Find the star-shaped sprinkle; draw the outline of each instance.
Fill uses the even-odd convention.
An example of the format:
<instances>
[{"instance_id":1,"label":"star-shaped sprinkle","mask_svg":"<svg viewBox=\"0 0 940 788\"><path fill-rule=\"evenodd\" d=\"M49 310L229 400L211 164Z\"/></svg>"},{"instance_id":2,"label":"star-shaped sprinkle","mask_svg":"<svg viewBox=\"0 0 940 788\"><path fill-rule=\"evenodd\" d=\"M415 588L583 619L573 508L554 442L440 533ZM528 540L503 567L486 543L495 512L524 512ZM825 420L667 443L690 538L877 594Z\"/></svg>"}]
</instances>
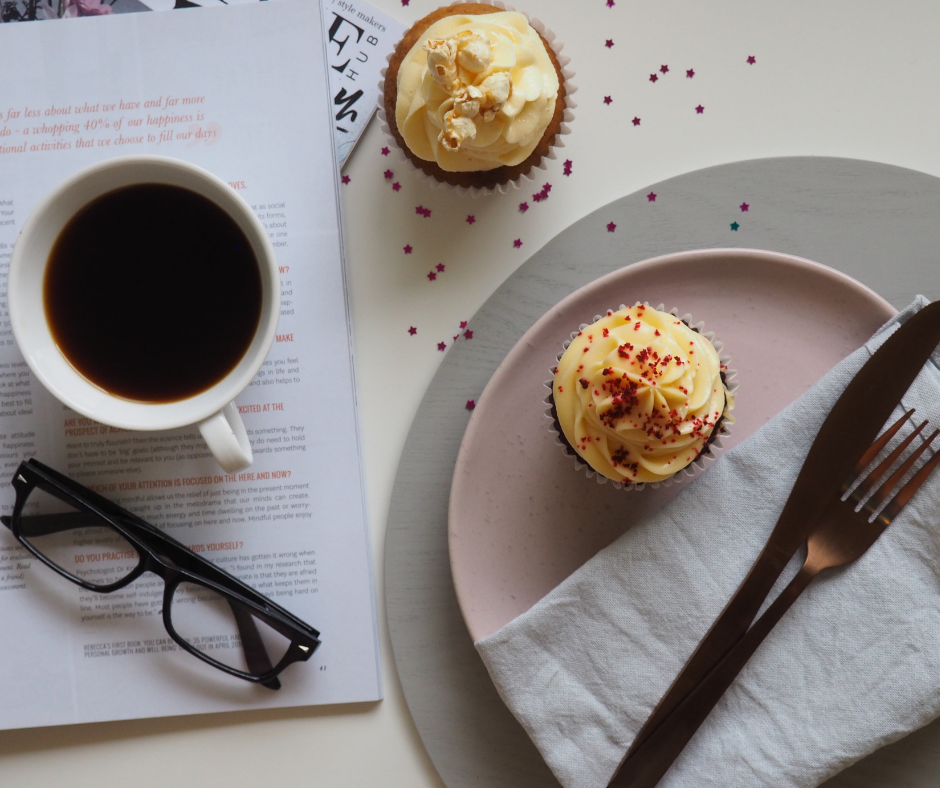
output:
<instances>
[{"instance_id":1,"label":"star-shaped sprinkle","mask_svg":"<svg viewBox=\"0 0 940 788\"><path fill-rule=\"evenodd\" d=\"M563 167L565 168L563 173L566 177L571 175L573 163L572 160L565 160Z\"/></svg>"},{"instance_id":2,"label":"star-shaped sprinkle","mask_svg":"<svg viewBox=\"0 0 940 788\"><path fill-rule=\"evenodd\" d=\"M447 348L445 347L447 347L445 342L442 341L437 344L437 349L442 352Z\"/></svg>"},{"instance_id":3,"label":"star-shaped sprinkle","mask_svg":"<svg viewBox=\"0 0 940 788\"><path fill-rule=\"evenodd\" d=\"M429 218L431 214L431 210L420 205L415 208L416 214L420 215L426 218Z\"/></svg>"},{"instance_id":4,"label":"star-shaped sprinkle","mask_svg":"<svg viewBox=\"0 0 940 788\"><path fill-rule=\"evenodd\" d=\"M434 271L430 271L427 275L427 278L431 281L435 281L437 277L437 275Z\"/></svg>"},{"instance_id":5,"label":"star-shaped sprinkle","mask_svg":"<svg viewBox=\"0 0 940 788\"><path fill-rule=\"evenodd\" d=\"M519 211L524 213L525 212L529 209L528 203L527 202L523 202L519 204Z\"/></svg>"},{"instance_id":6,"label":"star-shaped sprinkle","mask_svg":"<svg viewBox=\"0 0 940 788\"><path fill-rule=\"evenodd\" d=\"M657 82L659 78L656 73L654 73L650 75L649 81L653 83Z\"/></svg>"},{"instance_id":7,"label":"star-shaped sprinkle","mask_svg":"<svg viewBox=\"0 0 940 788\"><path fill-rule=\"evenodd\" d=\"M641 119L638 117L634 117L632 120L632 124L635 126L639 126L641 123Z\"/></svg>"},{"instance_id":8,"label":"star-shaped sprinkle","mask_svg":"<svg viewBox=\"0 0 940 788\"><path fill-rule=\"evenodd\" d=\"M604 105L608 105L613 102L612 101L612 97L608 95L606 97L605 95L603 102L606 104Z\"/></svg>"},{"instance_id":9,"label":"star-shaped sprinkle","mask_svg":"<svg viewBox=\"0 0 940 788\"><path fill-rule=\"evenodd\" d=\"M748 56L747 61L748 64L752 65L756 63L756 58L753 56Z\"/></svg>"},{"instance_id":10,"label":"star-shaped sprinkle","mask_svg":"<svg viewBox=\"0 0 940 788\"><path fill-rule=\"evenodd\" d=\"M403 250L405 254L411 254L412 252L412 246L410 244L403 246Z\"/></svg>"},{"instance_id":11,"label":"star-shaped sprinkle","mask_svg":"<svg viewBox=\"0 0 940 788\"><path fill-rule=\"evenodd\" d=\"M537 193L532 196L533 201L537 203L542 201L544 198L542 194L541 193Z\"/></svg>"},{"instance_id":12,"label":"star-shaped sprinkle","mask_svg":"<svg viewBox=\"0 0 940 788\"><path fill-rule=\"evenodd\" d=\"M655 202L657 198L657 194L651 191L647 196L647 200L650 202Z\"/></svg>"},{"instance_id":13,"label":"star-shaped sprinkle","mask_svg":"<svg viewBox=\"0 0 940 788\"><path fill-rule=\"evenodd\" d=\"M466 219L466 222L471 225L475 223L475 216L473 215L468 215Z\"/></svg>"},{"instance_id":14,"label":"star-shaped sprinkle","mask_svg":"<svg viewBox=\"0 0 940 788\"><path fill-rule=\"evenodd\" d=\"M389 180L393 178L394 172L389 169L387 169L384 173L384 175L385 179Z\"/></svg>"},{"instance_id":15,"label":"star-shaped sprinkle","mask_svg":"<svg viewBox=\"0 0 940 788\"><path fill-rule=\"evenodd\" d=\"M699 104L695 109L697 114L703 114L704 110L705 109L703 105Z\"/></svg>"},{"instance_id":16,"label":"star-shaped sprinkle","mask_svg":"<svg viewBox=\"0 0 940 788\"><path fill-rule=\"evenodd\" d=\"M399 182L394 182L392 185L393 190L397 192L401 189L401 186Z\"/></svg>"},{"instance_id":17,"label":"star-shaped sprinkle","mask_svg":"<svg viewBox=\"0 0 940 788\"><path fill-rule=\"evenodd\" d=\"M742 203L739 207L742 212L746 212L749 211L749 207L751 207L746 202L742 202Z\"/></svg>"},{"instance_id":18,"label":"star-shaped sprinkle","mask_svg":"<svg viewBox=\"0 0 940 788\"><path fill-rule=\"evenodd\" d=\"M461 329L466 329L468 324L468 321L460 321L460 323L459 325Z\"/></svg>"},{"instance_id":19,"label":"star-shaped sprinkle","mask_svg":"<svg viewBox=\"0 0 940 788\"><path fill-rule=\"evenodd\" d=\"M468 399L466 403L466 409L470 411L474 410L474 409L476 405L475 400L471 399Z\"/></svg>"},{"instance_id":20,"label":"star-shaped sprinkle","mask_svg":"<svg viewBox=\"0 0 940 788\"><path fill-rule=\"evenodd\" d=\"M405 7L409 6L410 0L401 0L402 4L402 6L406 6Z\"/></svg>"},{"instance_id":21,"label":"star-shaped sprinkle","mask_svg":"<svg viewBox=\"0 0 940 788\"><path fill-rule=\"evenodd\" d=\"M441 263L440 263L435 266L435 267L438 272L444 272L445 270L445 265Z\"/></svg>"},{"instance_id":22,"label":"star-shaped sprinkle","mask_svg":"<svg viewBox=\"0 0 940 788\"><path fill-rule=\"evenodd\" d=\"M687 69L686 72L686 77L689 78L694 78L696 72L692 69Z\"/></svg>"},{"instance_id":23,"label":"star-shaped sprinkle","mask_svg":"<svg viewBox=\"0 0 940 788\"><path fill-rule=\"evenodd\" d=\"M409 335L415 336L417 332L417 328L413 326L411 326L408 330Z\"/></svg>"},{"instance_id":24,"label":"star-shaped sprinkle","mask_svg":"<svg viewBox=\"0 0 940 788\"><path fill-rule=\"evenodd\" d=\"M730 224L730 228L731 230L737 232L740 226L737 222L734 222Z\"/></svg>"},{"instance_id":25,"label":"star-shaped sprinkle","mask_svg":"<svg viewBox=\"0 0 940 788\"><path fill-rule=\"evenodd\" d=\"M345 186L345 184L349 184L351 180L350 176L346 175L343 175L341 179L342 182Z\"/></svg>"},{"instance_id":26,"label":"star-shaped sprinkle","mask_svg":"<svg viewBox=\"0 0 940 788\"><path fill-rule=\"evenodd\" d=\"M614 46L614 41L611 39L607 39L604 47L611 48Z\"/></svg>"},{"instance_id":27,"label":"star-shaped sprinkle","mask_svg":"<svg viewBox=\"0 0 940 788\"><path fill-rule=\"evenodd\" d=\"M611 8L614 7L615 3L615 0L607 0L607 4L606 2L607 7Z\"/></svg>"},{"instance_id":28,"label":"star-shaped sprinkle","mask_svg":"<svg viewBox=\"0 0 940 788\"><path fill-rule=\"evenodd\" d=\"M390 148L386 146L381 149L381 154L384 156L388 156L390 152Z\"/></svg>"},{"instance_id":29,"label":"star-shaped sprinkle","mask_svg":"<svg viewBox=\"0 0 940 788\"><path fill-rule=\"evenodd\" d=\"M607 225L607 231L613 233L616 229L617 225L613 222L609 222Z\"/></svg>"},{"instance_id":30,"label":"star-shaped sprinkle","mask_svg":"<svg viewBox=\"0 0 940 788\"><path fill-rule=\"evenodd\" d=\"M661 74L665 74L669 72L669 68L668 65L661 65L660 70Z\"/></svg>"},{"instance_id":31,"label":"star-shaped sprinkle","mask_svg":"<svg viewBox=\"0 0 940 788\"><path fill-rule=\"evenodd\" d=\"M513 244L514 248L520 248L523 244L522 240L518 238L514 240Z\"/></svg>"},{"instance_id":32,"label":"star-shaped sprinkle","mask_svg":"<svg viewBox=\"0 0 940 788\"><path fill-rule=\"evenodd\" d=\"M468 329L469 330L464 331L463 336L468 340L473 338L473 331Z\"/></svg>"}]
</instances>

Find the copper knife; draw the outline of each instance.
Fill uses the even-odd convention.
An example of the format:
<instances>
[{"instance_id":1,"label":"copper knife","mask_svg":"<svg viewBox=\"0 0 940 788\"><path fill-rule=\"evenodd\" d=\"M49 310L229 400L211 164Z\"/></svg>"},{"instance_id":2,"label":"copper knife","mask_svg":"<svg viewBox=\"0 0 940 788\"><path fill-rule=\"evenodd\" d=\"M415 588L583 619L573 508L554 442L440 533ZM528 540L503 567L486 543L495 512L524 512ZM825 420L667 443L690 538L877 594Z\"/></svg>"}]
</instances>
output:
<instances>
[{"instance_id":1,"label":"copper knife","mask_svg":"<svg viewBox=\"0 0 940 788\"><path fill-rule=\"evenodd\" d=\"M746 632L781 572L805 540L816 519L841 493L842 484L849 476L857 459L873 441L940 341L940 300L929 304L902 323L861 368L842 393L823 423L808 453L792 490L767 543L749 572L641 729L609 784L609 788L625 788L628 782L617 779L623 764L632 759L644 757L643 745L649 737Z\"/></svg>"}]
</instances>

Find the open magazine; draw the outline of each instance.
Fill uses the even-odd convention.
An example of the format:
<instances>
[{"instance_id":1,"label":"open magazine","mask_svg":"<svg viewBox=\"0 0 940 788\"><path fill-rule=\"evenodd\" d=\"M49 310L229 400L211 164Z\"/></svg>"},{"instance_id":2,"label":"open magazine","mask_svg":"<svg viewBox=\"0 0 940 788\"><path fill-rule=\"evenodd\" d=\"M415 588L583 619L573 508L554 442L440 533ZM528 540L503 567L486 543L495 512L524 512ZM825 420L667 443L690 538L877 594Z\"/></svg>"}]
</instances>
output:
<instances>
[{"instance_id":1,"label":"open magazine","mask_svg":"<svg viewBox=\"0 0 940 788\"><path fill-rule=\"evenodd\" d=\"M334 146L340 167L344 166L377 107L381 72L387 57L406 29L401 23L360 0L320 0L325 13L323 32L329 58L328 71L334 115ZM257 0L0 0L0 22L52 21L80 17L173 10L257 2Z\"/></svg>"},{"instance_id":2,"label":"open magazine","mask_svg":"<svg viewBox=\"0 0 940 788\"><path fill-rule=\"evenodd\" d=\"M147 575L121 591L104 596L83 590L49 571L0 527L0 698L0 728L6 728L253 708L375 700L381 697L373 577L364 502L332 135L333 125L324 51L321 7L303 0L284 0L226 8L194 8L183 14L108 14L54 24L0 24L0 68L23 77L9 81L0 96L0 374L0 510L9 514L14 495L7 482L20 461L31 455L112 499L212 560L321 631L322 644L309 663L288 667L277 693L227 676L180 651L166 633L161 619L162 581ZM45 192L76 170L107 157L141 153L177 156L216 173L247 200L270 232L281 272L282 304L276 341L260 372L236 401L250 435L255 463L242 473L226 474L217 466L195 427L163 432L131 432L101 425L68 410L33 379L12 338L5 307L6 273L18 228Z\"/></svg>"}]
</instances>

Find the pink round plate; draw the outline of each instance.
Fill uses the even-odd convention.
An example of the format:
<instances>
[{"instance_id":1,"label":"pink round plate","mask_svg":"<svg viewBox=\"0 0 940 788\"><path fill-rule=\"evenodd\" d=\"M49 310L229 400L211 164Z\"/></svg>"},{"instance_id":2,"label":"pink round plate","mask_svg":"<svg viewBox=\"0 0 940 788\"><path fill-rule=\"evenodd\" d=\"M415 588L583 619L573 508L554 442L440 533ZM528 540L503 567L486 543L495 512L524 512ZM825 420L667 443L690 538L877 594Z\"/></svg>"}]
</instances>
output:
<instances>
[{"instance_id":1,"label":"pink round plate","mask_svg":"<svg viewBox=\"0 0 940 788\"><path fill-rule=\"evenodd\" d=\"M554 442L543 403L554 362L570 333L606 310L640 301L690 314L721 338L739 382L732 435L724 440L725 449L741 441L808 388L831 367L863 342L896 311L888 302L858 282L834 270L811 261L772 252L734 249L679 253L637 263L592 282L551 308L516 344L493 375L473 413L456 461L449 508L449 544L452 575L463 616L474 641L492 633L527 609L627 528L678 493L687 482L637 491L619 490L586 477Z\"/></svg>"}]
</instances>

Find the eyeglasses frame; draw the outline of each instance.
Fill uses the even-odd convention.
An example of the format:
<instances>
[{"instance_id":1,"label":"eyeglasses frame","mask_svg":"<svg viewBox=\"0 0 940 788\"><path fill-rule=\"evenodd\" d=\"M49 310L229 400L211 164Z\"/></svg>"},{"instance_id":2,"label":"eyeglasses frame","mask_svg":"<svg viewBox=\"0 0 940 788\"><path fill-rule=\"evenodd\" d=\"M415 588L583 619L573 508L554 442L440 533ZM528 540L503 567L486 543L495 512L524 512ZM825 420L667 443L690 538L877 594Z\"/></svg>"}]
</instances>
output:
<instances>
[{"instance_id":1,"label":"eyeglasses frame","mask_svg":"<svg viewBox=\"0 0 940 788\"><path fill-rule=\"evenodd\" d=\"M243 582L136 515L33 458L20 464L12 479L16 497L12 516L3 516L0 520L29 552L59 574L87 590L106 594L124 588L149 571L164 580L164 591L162 617L165 628L175 642L186 651L225 673L274 689L281 687L277 676L290 664L308 660L320 645L319 632ZM24 504L40 481L56 490L55 496L100 518L134 546L140 557L137 567L120 580L107 585L95 585L69 573L42 554L20 530ZM184 640L174 628L170 613L173 595L182 582L192 582L216 592L229 602L243 641L243 648L249 663L254 659L265 670L256 674L242 671L215 660ZM232 601L249 609L252 614L289 639L291 644L277 665L272 665L251 617L239 611Z\"/></svg>"}]
</instances>

